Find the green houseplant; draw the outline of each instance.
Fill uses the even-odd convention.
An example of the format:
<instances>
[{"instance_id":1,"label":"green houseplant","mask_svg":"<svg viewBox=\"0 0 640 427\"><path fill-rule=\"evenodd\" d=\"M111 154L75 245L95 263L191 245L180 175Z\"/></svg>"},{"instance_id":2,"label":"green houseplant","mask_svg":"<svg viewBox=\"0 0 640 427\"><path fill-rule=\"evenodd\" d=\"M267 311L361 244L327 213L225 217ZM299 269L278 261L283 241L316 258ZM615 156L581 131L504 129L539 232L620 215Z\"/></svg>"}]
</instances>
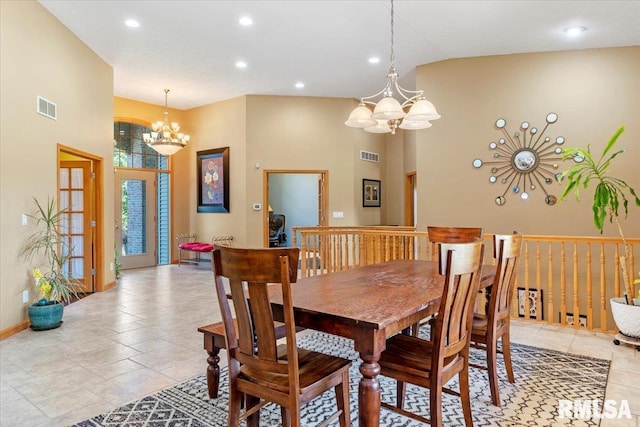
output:
<instances>
[{"instance_id":1,"label":"green houseplant","mask_svg":"<svg viewBox=\"0 0 640 427\"><path fill-rule=\"evenodd\" d=\"M563 159L571 158L577 163L563 172L562 177L568 179L560 200L573 192L578 202L580 189L587 189L591 183L595 184L592 208L594 225L602 234L607 216L609 221L616 224L620 236L623 242L624 256L620 256L620 261L624 290L624 298L611 298L610 302L613 317L617 327L624 336L635 338L640 338L640 307L633 307L633 285L629 275L630 269L628 264L629 256L629 248L619 220L620 208L624 211L625 219L628 214L629 198L633 200L636 206L640 206L640 199L634 189L624 181L611 175L609 169L614 159L625 151L625 149L614 150L617 140L624 131L623 125L613 135L597 160L591 152L589 145L586 150L582 148L569 148L564 150ZM613 343L620 343L617 335Z\"/></svg>"},{"instance_id":2,"label":"green houseplant","mask_svg":"<svg viewBox=\"0 0 640 427\"><path fill-rule=\"evenodd\" d=\"M606 218L616 224L619 234L622 239L625 253L620 262L624 281L624 293L626 298L632 298L633 294L627 261L629 257L629 249L619 219L619 213L621 206L626 219L628 212L629 198L633 199L636 206L640 206L640 199L633 188L624 181L609 174L609 169L613 160L619 155L625 152L625 148L613 151L618 138L624 131L624 126L621 126L608 142L599 158L595 159L588 145L586 150L582 148L569 148L564 150L563 159L573 158L577 163L563 172L562 176L568 180L561 196L561 200L573 192L578 201L581 188L587 189L591 183L595 183L595 188L592 206L594 224L602 235Z\"/></svg>"},{"instance_id":3,"label":"green houseplant","mask_svg":"<svg viewBox=\"0 0 640 427\"><path fill-rule=\"evenodd\" d=\"M35 281L34 285L40 296L38 302L29 306L29 315L32 329L37 330L53 329L62 323L63 303L69 303L72 297L76 295L80 285L66 275L72 250L68 243L61 233L61 228L64 211L56 209L56 202L48 197L45 205L41 203L35 197L33 200L36 207L35 213L28 215L35 223L35 231L27 237L21 254L27 261L39 263L31 270Z\"/></svg>"}]
</instances>

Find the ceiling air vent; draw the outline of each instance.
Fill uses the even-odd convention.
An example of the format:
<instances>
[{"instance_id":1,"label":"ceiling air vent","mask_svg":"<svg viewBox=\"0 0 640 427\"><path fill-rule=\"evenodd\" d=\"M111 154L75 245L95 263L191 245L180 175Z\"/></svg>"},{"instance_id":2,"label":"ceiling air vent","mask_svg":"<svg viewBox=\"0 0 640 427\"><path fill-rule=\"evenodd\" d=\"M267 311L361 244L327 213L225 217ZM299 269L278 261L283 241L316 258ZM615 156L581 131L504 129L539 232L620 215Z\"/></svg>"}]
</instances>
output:
<instances>
[{"instance_id":1,"label":"ceiling air vent","mask_svg":"<svg viewBox=\"0 0 640 427\"><path fill-rule=\"evenodd\" d=\"M40 114L55 120L57 119L57 105L54 103L40 96L37 96L37 112Z\"/></svg>"},{"instance_id":2,"label":"ceiling air vent","mask_svg":"<svg viewBox=\"0 0 640 427\"><path fill-rule=\"evenodd\" d=\"M379 154L377 153L367 151L363 150L360 150L360 160L375 162L379 162Z\"/></svg>"}]
</instances>

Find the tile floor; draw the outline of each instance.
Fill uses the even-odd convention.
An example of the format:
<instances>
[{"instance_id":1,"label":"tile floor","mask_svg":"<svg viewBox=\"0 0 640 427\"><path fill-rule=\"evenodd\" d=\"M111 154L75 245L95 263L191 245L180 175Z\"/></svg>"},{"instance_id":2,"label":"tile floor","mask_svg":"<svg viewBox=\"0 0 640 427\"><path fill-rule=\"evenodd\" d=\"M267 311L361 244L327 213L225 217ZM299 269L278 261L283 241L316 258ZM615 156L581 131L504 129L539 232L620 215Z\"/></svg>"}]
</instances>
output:
<instances>
[{"instance_id":1,"label":"tile floor","mask_svg":"<svg viewBox=\"0 0 640 427\"><path fill-rule=\"evenodd\" d=\"M205 372L207 364L201 334L196 331L197 327L220 320L210 270L203 267L169 265L154 268L125 271L116 288L85 298L65 308L64 325L58 329L40 332L26 330L0 341L0 427L21 426L66 426L91 417ZM572 329L514 321L512 341L557 350L613 360L606 390L606 399L628 400L633 415L631 419L602 420L601 427L640 427L640 352L629 346L614 346L610 335L580 331Z\"/></svg>"}]
</instances>

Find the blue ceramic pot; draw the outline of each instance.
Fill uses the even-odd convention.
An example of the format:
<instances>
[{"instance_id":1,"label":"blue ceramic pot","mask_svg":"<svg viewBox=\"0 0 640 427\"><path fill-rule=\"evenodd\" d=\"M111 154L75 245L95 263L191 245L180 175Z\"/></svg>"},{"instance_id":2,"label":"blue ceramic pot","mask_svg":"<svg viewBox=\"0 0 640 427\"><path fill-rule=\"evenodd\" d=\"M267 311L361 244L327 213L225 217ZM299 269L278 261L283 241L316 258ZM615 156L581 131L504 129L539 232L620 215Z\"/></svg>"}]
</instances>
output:
<instances>
[{"instance_id":1,"label":"blue ceramic pot","mask_svg":"<svg viewBox=\"0 0 640 427\"><path fill-rule=\"evenodd\" d=\"M32 330L47 330L59 327L62 323L64 307L62 303L55 301L40 300L39 302L33 304L28 307L28 312Z\"/></svg>"}]
</instances>

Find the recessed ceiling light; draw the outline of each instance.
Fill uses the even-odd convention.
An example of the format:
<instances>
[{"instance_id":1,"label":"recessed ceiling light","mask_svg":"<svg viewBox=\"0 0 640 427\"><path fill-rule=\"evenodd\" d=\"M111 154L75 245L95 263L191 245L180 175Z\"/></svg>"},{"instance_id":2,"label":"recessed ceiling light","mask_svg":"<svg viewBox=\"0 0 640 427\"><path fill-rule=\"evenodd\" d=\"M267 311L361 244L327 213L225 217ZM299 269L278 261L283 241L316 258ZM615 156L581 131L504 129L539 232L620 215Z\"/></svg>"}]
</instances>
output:
<instances>
[{"instance_id":1,"label":"recessed ceiling light","mask_svg":"<svg viewBox=\"0 0 640 427\"><path fill-rule=\"evenodd\" d=\"M140 27L140 23L137 20L133 19L128 19L125 21L125 25L131 28L136 28Z\"/></svg>"},{"instance_id":2,"label":"recessed ceiling light","mask_svg":"<svg viewBox=\"0 0 640 427\"><path fill-rule=\"evenodd\" d=\"M295 85L296 88L301 89L305 87L305 84L301 82L296 82Z\"/></svg>"},{"instance_id":3,"label":"recessed ceiling light","mask_svg":"<svg viewBox=\"0 0 640 427\"><path fill-rule=\"evenodd\" d=\"M569 36L574 37L579 35L583 32L586 31L586 27L577 26L573 26L575 27L569 27L564 29L564 32Z\"/></svg>"},{"instance_id":4,"label":"recessed ceiling light","mask_svg":"<svg viewBox=\"0 0 640 427\"><path fill-rule=\"evenodd\" d=\"M243 61L239 61L235 63L235 66L238 68L245 68L247 67L247 63Z\"/></svg>"},{"instance_id":5,"label":"recessed ceiling light","mask_svg":"<svg viewBox=\"0 0 640 427\"><path fill-rule=\"evenodd\" d=\"M373 57L369 58L368 62L372 64L376 64L380 62L380 58L378 57Z\"/></svg>"},{"instance_id":6,"label":"recessed ceiling light","mask_svg":"<svg viewBox=\"0 0 640 427\"><path fill-rule=\"evenodd\" d=\"M253 23L252 19L248 17L245 16L245 17L240 18L238 22L239 22L240 25L245 26L251 26Z\"/></svg>"}]
</instances>

